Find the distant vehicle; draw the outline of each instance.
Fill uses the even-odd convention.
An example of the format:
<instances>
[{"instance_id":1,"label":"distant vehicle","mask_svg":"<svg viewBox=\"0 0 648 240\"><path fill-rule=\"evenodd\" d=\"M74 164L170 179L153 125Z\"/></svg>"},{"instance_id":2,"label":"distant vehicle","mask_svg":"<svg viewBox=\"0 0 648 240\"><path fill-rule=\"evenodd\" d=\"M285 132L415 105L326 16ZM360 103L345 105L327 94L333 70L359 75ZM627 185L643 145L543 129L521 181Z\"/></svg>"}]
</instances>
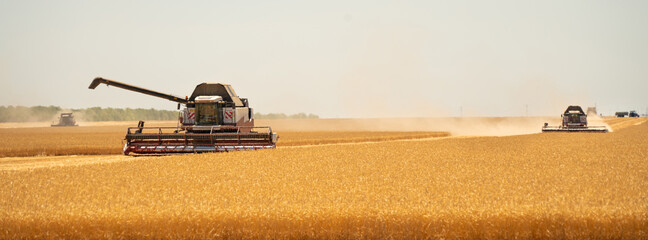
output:
<instances>
[{"instance_id":1,"label":"distant vehicle","mask_svg":"<svg viewBox=\"0 0 648 240\"><path fill-rule=\"evenodd\" d=\"M632 117L640 117L640 115L634 110L627 112L617 112L615 113L616 117L627 117L625 116Z\"/></svg>"},{"instance_id":2,"label":"distant vehicle","mask_svg":"<svg viewBox=\"0 0 648 240\"><path fill-rule=\"evenodd\" d=\"M57 124L51 124L51 127L57 127L74 126L78 126L74 118L73 113L61 113Z\"/></svg>"},{"instance_id":3,"label":"distant vehicle","mask_svg":"<svg viewBox=\"0 0 648 240\"><path fill-rule=\"evenodd\" d=\"M542 132L604 132L602 133L609 132L607 128L603 126L588 126L587 116L580 106L574 106L569 106L568 107L561 116L562 118L562 126L550 126L546 122L542 128Z\"/></svg>"}]
</instances>

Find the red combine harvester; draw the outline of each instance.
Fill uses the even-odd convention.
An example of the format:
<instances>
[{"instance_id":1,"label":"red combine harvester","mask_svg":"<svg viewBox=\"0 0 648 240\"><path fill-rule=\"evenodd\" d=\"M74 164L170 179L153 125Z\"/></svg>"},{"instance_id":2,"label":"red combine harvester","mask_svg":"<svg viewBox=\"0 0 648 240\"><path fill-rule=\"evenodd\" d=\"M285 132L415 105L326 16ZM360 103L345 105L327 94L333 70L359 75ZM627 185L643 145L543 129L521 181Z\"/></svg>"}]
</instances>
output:
<instances>
[{"instance_id":1,"label":"red combine harvester","mask_svg":"<svg viewBox=\"0 0 648 240\"><path fill-rule=\"evenodd\" d=\"M580 106L569 106L561 116L562 118L562 126L548 126L548 123L545 123L542 129L542 132L598 132L605 133L609 130L604 126L588 126L587 116L584 112Z\"/></svg>"},{"instance_id":2,"label":"red combine harvester","mask_svg":"<svg viewBox=\"0 0 648 240\"><path fill-rule=\"evenodd\" d=\"M183 105L180 115L178 127L144 127L144 122L140 121L137 127L129 127L125 138L126 142L122 152L126 155L132 153L136 154L159 155L182 153L222 152L245 150L270 149L276 148L277 134L269 127L254 126L253 111L246 98L239 98L230 85L217 83L202 83L197 85L191 96L183 98L146 89L115 81L97 77L92 82L88 88L94 89L102 83L108 86L112 86L170 100L178 103L178 109Z\"/></svg>"}]
</instances>

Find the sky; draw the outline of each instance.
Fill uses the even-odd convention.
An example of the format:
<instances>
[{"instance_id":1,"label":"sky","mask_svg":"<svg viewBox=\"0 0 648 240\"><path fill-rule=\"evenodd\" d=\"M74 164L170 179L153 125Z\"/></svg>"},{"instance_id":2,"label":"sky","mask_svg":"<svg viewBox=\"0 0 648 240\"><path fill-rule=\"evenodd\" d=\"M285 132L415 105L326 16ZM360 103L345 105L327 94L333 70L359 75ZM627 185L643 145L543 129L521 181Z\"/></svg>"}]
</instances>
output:
<instances>
[{"instance_id":1,"label":"sky","mask_svg":"<svg viewBox=\"0 0 648 240\"><path fill-rule=\"evenodd\" d=\"M648 111L648 1L303 1L63 1L0 0L0 105L53 105L68 108L102 107L176 109L176 104L170 101L102 85L93 91L88 89L91 80L98 76L180 96L190 95L196 85L203 82L230 83L239 96L248 98L256 113L311 113L327 118L482 116L559 116L568 105L597 106L600 113L609 115L622 110Z\"/></svg>"}]
</instances>

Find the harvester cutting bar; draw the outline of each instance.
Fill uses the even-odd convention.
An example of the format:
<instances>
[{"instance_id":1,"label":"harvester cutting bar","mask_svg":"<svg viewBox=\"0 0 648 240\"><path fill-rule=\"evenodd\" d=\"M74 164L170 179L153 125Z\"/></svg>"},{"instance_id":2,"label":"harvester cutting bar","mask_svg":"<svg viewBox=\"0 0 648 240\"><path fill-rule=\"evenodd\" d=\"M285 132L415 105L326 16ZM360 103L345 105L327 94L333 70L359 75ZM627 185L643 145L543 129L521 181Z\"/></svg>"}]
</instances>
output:
<instances>
[{"instance_id":1,"label":"harvester cutting bar","mask_svg":"<svg viewBox=\"0 0 648 240\"><path fill-rule=\"evenodd\" d=\"M154 140L158 141L175 140L213 141L232 140L247 140L251 139L256 140L262 139L263 140L270 140L271 136L267 133L199 133L159 133L161 134L153 133L136 133L134 134L129 134L126 136L126 140Z\"/></svg>"},{"instance_id":2,"label":"harvester cutting bar","mask_svg":"<svg viewBox=\"0 0 648 240\"><path fill-rule=\"evenodd\" d=\"M594 132L605 133L609 131L606 127L602 126L579 127L566 128L558 126L547 126L549 127L544 127L542 128L542 132Z\"/></svg>"},{"instance_id":3,"label":"harvester cutting bar","mask_svg":"<svg viewBox=\"0 0 648 240\"><path fill-rule=\"evenodd\" d=\"M275 149L275 145L261 146L243 146L239 145L229 146L204 146L182 145L142 145L138 144L136 145L126 145L124 149L124 154L127 155L130 153L139 154L160 154L158 155L175 154L199 153L210 152L227 152L247 150Z\"/></svg>"},{"instance_id":4,"label":"harvester cutting bar","mask_svg":"<svg viewBox=\"0 0 648 240\"><path fill-rule=\"evenodd\" d=\"M235 128L236 132L216 132L212 131L203 133L187 132L178 132L178 129L173 127L129 127L126 137L126 144L122 152L126 155L130 153L143 154L161 154L184 153L219 152L225 152L243 150L271 149L276 147L277 134L273 133L270 127L241 127ZM268 131L262 132L252 131L252 129L265 129ZM171 133L163 131L176 130ZM244 128L241 133L241 128Z\"/></svg>"}]
</instances>

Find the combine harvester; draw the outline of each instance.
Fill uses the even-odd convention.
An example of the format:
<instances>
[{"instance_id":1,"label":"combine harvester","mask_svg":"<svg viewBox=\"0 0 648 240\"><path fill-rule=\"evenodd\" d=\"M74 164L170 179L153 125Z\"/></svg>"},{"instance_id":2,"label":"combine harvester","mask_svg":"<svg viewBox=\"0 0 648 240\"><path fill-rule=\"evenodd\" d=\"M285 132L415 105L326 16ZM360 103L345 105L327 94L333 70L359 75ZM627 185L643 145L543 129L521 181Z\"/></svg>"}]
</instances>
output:
<instances>
[{"instance_id":1,"label":"combine harvester","mask_svg":"<svg viewBox=\"0 0 648 240\"><path fill-rule=\"evenodd\" d=\"M217 83L202 83L197 85L191 96L183 98L146 89L111 80L96 77L88 87L93 90L101 83L112 86L170 100L178 103L178 109L183 105L180 115L178 127L144 127L144 122L140 121L137 127L129 127L125 138L126 142L122 152L126 155L132 153L137 154L160 155L183 153L224 152L243 150L272 149L276 147L277 135L270 127L254 127L253 111L246 98L239 98L230 85Z\"/></svg>"},{"instance_id":2,"label":"combine harvester","mask_svg":"<svg viewBox=\"0 0 648 240\"><path fill-rule=\"evenodd\" d=\"M52 124L51 123L51 127L63 127L74 126L78 126L74 118L73 113L61 113L58 120L58 123Z\"/></svg>"},{"instance_id":3,"label":"combine harvester","mask_svg":"<svg viewBox=\"0 0 648 240\"><path fill-rule=\"evenodd\" d=\"M548 123L545 123L542 129L542 132L596 132L605 133L609 130L604 126L588 126L587 118L587 114L585 114L580 106L569 106L565 111L563 115L561 115L562 119L562 126L548 126Z\"/></svg>"}]
</instances>

